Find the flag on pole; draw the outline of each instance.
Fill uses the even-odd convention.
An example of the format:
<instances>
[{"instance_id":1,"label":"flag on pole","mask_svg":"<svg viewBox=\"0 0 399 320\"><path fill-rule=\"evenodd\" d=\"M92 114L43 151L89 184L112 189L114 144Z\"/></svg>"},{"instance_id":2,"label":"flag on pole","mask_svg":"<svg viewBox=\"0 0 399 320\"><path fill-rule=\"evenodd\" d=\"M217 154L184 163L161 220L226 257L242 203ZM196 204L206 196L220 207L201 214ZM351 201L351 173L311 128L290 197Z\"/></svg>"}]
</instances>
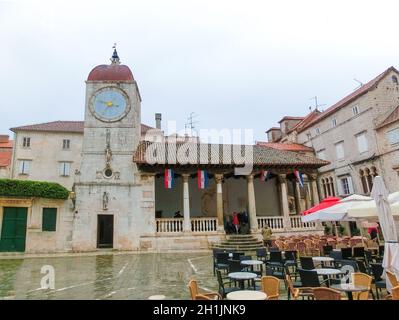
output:
<instances>
[{"instance_id":1,"label":"flag on pole","mask_svg":"<svg viewBox=\"0 0 399 320\"><path fill-rule=\"evenodd\" d=\"M261 170L260 179L261 181L265 181L270 177L271 173L270 171L266 170L261 169L263 170Z\"/></svg>"},{"instance_id":2,"label":"flag on pole","mask_svg":"<svg viewBox=\"0 0 399 320\"><path fill-rule=\"evenodd\" d=\"M298 171L299 170L294 170L294 174L301 187L304 187L304 183L303 174Z\"/></svg>"},{"instance_id":3,"label":"flag on pole","mask_svg":"<svg viewBox=\"0 0 399 320\"><path fill-rule=\"evenodd\" d=\"M197 175L198 188L201 189L205 189L208 185L208 176L207 171L203 170L198 170Z\"/></svg>"},{"instance_id":4,"label":"flag on pole","mask_svg":"<svg viewBox=\"0 0 399 320\"><path fill-rule=\"evenodd\" d=\"M164 184L165 188L169 189L173 188L174 182L174 174L172 170L170 169L165 169L164 180Z\"/></svg>"}]
</instances>

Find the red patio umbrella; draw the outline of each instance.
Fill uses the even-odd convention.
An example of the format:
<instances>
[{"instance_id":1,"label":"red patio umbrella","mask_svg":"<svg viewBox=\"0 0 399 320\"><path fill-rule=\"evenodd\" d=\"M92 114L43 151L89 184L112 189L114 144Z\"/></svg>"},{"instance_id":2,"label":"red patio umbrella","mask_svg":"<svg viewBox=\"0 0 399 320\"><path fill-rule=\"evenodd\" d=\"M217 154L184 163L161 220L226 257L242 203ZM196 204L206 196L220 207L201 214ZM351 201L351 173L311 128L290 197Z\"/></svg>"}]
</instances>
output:
<instances>
[{"instance_id":1,"label":"red patio umbrella","mask_svg":"<svg viewBox=\"0 0 399 320\"><path fill-rule=\"evenodd\" d=\"M330 196L321 201L319 204L306 210L302 212L302 215L306 215L323 209L330 207L336 204L341 201L341 198L335 197Z\"/></svg>"}]
</instances>

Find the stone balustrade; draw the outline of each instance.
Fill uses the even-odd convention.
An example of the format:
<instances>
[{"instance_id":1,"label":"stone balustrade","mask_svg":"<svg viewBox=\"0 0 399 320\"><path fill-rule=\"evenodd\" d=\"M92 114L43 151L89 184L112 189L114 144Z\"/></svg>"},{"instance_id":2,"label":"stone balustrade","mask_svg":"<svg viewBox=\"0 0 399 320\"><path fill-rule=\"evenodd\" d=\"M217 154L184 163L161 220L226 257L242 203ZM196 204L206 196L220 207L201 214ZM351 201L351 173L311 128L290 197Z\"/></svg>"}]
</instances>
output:
<instances>
[{"instance_id":1,"label":"stone balustrade","mask_svg":"<svg viewBox=\"0 0 399 320\"><path fill-rule=\"evenodd\" d=\"M156 233L181 233L185 230L183 228L184 218L156 218ZM201 217L199 218L190 218L191 227L191 231L197 233L202 233L217 232L217 217Z\"/></svg>"},{"instance_id":2,"label":"stone balustrade","mask_svg":"<svg viewBox=\"0 0 399 320\"><path fill-rule=\"evenodd\" d=\"M159 233L176 233L183 232L183 218L157 218L156 221L156 232Z\"/></svg>"},{"instance_id":3,"label":"stone balustrade","mask_svg":"<svg viewBox=\"0 0 399 320\"><path fill-rule=\"evenodd\" d=\"M287 231L287 227L284 224L284 216L257 216L258 224L258 228L260 229L267 225L274 231ZM309 231L316 230L316 223L313 222L303 223L300 216L290 216L291 230L294 231Z\"/></svg>"},{"instance_id":4,"label":"stone balustrade","mask_svg":"<svg viewBox=\"0 0 399 320\"><path fill-rule=\"evenodd\" d=\"M291 216L290 218L292 231L293 230L316 230L316 223L314 222L302 222L301 217L302 216Z\"/></svg>"},{"instance_id":5,"label":"stone balustrade","mask_svg":"<svg viewBox=\"0 0 399 320\"><path fill-rule=\"evenodd\" d=\"M267 225L273 230L279 230L283 231L284 229L284 224L283 217L281 216L259 216L257 217L258 223L258 228L261 229L265 226Z\"/></svg>"},{"instance_id":6,"label":"stone balustrade","mask_svg":"<svg viewBox=\"0 0 399 320\"><path fill-rule=\"evenodd\" d=\"M209 217L204 217L202 218L191 218L191 224L193 233L194 232L216 232L217 230L217 218Z\"/></svg>"}]
</instances>

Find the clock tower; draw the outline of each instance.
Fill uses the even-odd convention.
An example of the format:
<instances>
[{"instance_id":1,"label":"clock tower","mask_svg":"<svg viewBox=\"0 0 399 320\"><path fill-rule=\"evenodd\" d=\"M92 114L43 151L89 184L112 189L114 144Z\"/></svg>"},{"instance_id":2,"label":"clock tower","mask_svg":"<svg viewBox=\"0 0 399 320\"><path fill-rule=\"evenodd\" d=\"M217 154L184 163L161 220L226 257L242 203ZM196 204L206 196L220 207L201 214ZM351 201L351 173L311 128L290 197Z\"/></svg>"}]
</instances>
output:
<instances>
[{"instance_id":1,"label":"clock tower","mask_svg":"<svg viewBox=\"0 0 399 320\"><path fill-rule=\"evenodd\" d=\"M133 249L137 240L135 236L134 227L139 217L140 180L137 168L132 159L140 139L141 129L141 100L137 84L129 67L121 64L115 46L110 65L98 65L89 73L86 83L86 94L84 132L81 167L75 174L75 194L74 225L72 245L74 251L93 250L97 248L113 248L123 250Z\"/></svg>"}]
</instances>

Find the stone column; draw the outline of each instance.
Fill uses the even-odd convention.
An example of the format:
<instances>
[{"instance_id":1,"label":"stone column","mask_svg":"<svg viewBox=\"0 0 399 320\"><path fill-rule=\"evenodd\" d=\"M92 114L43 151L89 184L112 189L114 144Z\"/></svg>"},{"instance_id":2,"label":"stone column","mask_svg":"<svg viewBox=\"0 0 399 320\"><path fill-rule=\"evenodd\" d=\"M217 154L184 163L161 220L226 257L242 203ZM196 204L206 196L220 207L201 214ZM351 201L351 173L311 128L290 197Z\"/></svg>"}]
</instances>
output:
<instances>
[{"instance_id":1,"label":"stone column","mask_svg":"<svg viewBox=\"0 0 399 320\"><path fill-rule=\"evenodd\" d=\"M317 174L312 174L309 176L310 180L310 181L312 193L313 206L317 205L320 201L317 186ZM320 230L324 230L324 229L321 222L317 220L316 225L317 229Z\"/></svg>"},{"instance_id":2,"label":"stone column","mask_svg":"<svg viewBox=\"0 0 399 320\"><path fill-rule=\"evenodd\" d=\"M304 187L305 195L306 209L308 209L312 206L311 203L309 185L309 180L307 175L305 176L304 177Z\"/></svg>"},{"instance_id":3,"label":"stone column","mask_svg":"<svg viewBox=\"0 0 399 320\"><path fill-rule=\"evenodd\" d=\"M184 232L191 232L190 210L189 191L189 186L188 182L189 176L188 174L182 174L183 182L183 212L184 216L183 229Z\"/></svg>"},{"instance_id":4,"label":"stone column","mask_svg":"<svg viewBox=\"0 0 399 320\"><path fill-rule=\"evenodd\" d=\"M252 174L247 176L248 197L248 214L249 216L251 233L257 232L258 230L258 225L256 211L255 194L253 180L254 179Z\"/></svg>"},{"instance_id":5,"label":"stone column","mask_svg":"<svg viewBox=\"0 0 399 320\"><path fill-rule=\"evenodd\" d=\"M217 228L218 231L224 231L224 219L223 200L222 185L223 175L221 174L215 174L216 188L216 199L217 215L217 219L218 223Z\"/></svg>"},{"instance_id":6,"label":"stone column","mask_svg":"<svg viewBox=\"0 0 399 320\"><path fill-rule=\"evenodd\" d=\"M296 180L295 183L295 200L296 212L299 216L303 210L301 204L301 197L300 186L298 182Z\"/></svg>"},{"instance_id":7,"label":"stone column","mask_svg":"<svg viewBox=\"0 0 399 320\"><path fill-rule=\"evenodd\" d=\"M312 174L311 176L310 174L310 179L312 194L312 202L313 206L319 204L319 196L317 186L317 176L316 174Z\"/></svg>"},{"instance_id":8,"label":"stone column","mask_svg":"<svg viewBox=\"0 0 399 320\"><path fill-rule=\"evenodd\" d=\"M282 212L284 221L284 228L287 230L291 230L291 222L289 213L289 209L287 191L287 185L286 174L279 174L278 176L278 180L280 185L279 192L280 190L281 208Z\"/></svg>"}]
</instances>

